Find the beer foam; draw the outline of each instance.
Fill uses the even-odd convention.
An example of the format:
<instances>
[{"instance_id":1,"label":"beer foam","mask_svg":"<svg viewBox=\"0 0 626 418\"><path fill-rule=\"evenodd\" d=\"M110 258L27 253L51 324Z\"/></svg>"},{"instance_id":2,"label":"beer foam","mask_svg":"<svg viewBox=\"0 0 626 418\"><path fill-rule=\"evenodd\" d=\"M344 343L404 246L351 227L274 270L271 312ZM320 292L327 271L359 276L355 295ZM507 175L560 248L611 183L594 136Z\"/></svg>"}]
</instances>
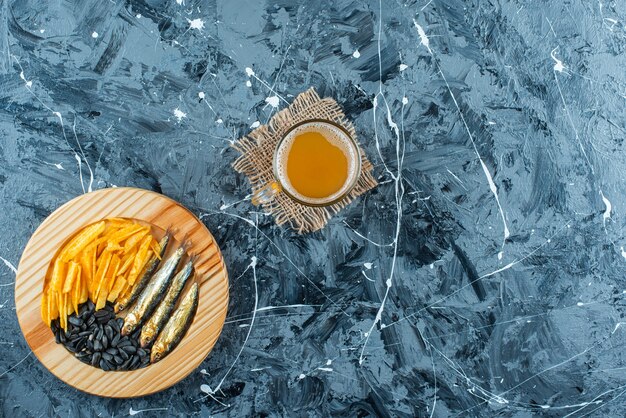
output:
<instances>
[{"instance_id":1,"label":"beer foam","mask_svg":"<svg viewBox=\"0 0 626 418\"><path fill-rule=\"evenodd\" d=\"M276 157L275 159L277 179L288 193L302 201L313 204L324 204L333 201L346 193L355 180L359 173L357 171L360 166L360 155L357 148L354 143L344 131L337 127L331 124L323 122L310 122L297 127L290 132L281 143L276 151ZM293 144L296 138L300 135L309 132L314 132L319 133L333 145L340 149L346 157L348 164L348 172L343 186L336 192L329 196L322 198L312 198L298 193L291 183L287 175L287 160Z\"/></svg>"}]
</instances>

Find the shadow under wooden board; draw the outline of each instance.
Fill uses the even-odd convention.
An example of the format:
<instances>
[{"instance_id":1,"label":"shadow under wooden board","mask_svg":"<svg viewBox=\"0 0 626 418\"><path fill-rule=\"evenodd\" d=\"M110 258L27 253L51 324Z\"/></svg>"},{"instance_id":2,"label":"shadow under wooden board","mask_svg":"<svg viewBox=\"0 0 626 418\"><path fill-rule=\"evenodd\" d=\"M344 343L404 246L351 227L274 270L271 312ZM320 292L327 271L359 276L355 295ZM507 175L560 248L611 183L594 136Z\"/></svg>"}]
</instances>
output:
<instances>
[{"instance_id":1,"label":"shadow under wooden board","mask_svg":"<svg viewBox=\"0 0 626 418\"><path fill-rule=\"evenodd\" d=\"M16 312L21 329L31 349L44 366L60 379L79 390L100 396L125 398L151 394L170 387L184 378L197 368L210 352L221 332L226 317L228 302L228 280L227 271L220 251L212 235L202 222L188 210L173 200L154 192L133 188L109 188L82 195L68 202L49 215L31 237L21 257L15 283ZM106 218L130 218L151 224L157 237L169 228L176 242L191 241L186 254L198 256L195 262L195 280L199 285L199 303L195 317L186 335L175 349L161 361L138 370L121 372L113 371L104 371L81 362L62 345L56 343L52 331L41 319L41 298L46 274L56 252L68 239L85 226Z\"/></svg>"}]
</instances>

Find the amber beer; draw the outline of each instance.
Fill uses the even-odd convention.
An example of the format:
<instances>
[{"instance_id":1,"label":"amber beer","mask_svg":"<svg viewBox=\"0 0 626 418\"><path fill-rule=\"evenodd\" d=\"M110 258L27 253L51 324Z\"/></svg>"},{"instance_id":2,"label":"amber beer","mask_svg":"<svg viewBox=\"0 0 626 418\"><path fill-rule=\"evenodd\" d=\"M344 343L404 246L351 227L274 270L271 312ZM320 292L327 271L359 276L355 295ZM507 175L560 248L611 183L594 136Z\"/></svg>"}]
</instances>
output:
<instances>
[{"instance_id":1,"label":"amber beer","mask_svg":"<svg viewBox=\"0 0 626 418\"><path fill-rule=\"evenodd\" d=\"M296 125L289 130L278 144L274 154L273 168L276 182L266 186L252 199L257 204L271 200L274 195L282 191L292 199L302 204L312 206L326 206L337 202L347 195L354 186L360 173L361 158L356 142L344 128L329 121L311 120Z\"/></svg>"}]
</instances>

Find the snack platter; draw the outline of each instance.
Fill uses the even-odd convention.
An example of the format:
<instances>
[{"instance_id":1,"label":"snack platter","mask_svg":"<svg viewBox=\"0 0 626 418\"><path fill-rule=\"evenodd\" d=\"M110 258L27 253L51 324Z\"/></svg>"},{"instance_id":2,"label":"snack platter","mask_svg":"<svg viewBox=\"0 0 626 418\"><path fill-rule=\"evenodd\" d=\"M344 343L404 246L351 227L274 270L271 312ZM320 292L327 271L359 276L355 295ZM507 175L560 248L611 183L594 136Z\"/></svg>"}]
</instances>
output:
<instances>
[{"instance_id":1,"label":"snack platter","mask_svg":"<svg viewBox=\"0 0 626 418\"><path fill-rule=\"evenodd\" d=\"M111 188L82 195L65 204L49 216L33 234L20 260L15 287L17 316L25 338L36 356L57 377L80 390L101 396L116 397L142 396L162 390L178 382L194 370L210 352L222 329L228 305L228 276L220 251L210 232L191 212L171 199L154 192L131 188Z\"/></svg>"}]
</instances>

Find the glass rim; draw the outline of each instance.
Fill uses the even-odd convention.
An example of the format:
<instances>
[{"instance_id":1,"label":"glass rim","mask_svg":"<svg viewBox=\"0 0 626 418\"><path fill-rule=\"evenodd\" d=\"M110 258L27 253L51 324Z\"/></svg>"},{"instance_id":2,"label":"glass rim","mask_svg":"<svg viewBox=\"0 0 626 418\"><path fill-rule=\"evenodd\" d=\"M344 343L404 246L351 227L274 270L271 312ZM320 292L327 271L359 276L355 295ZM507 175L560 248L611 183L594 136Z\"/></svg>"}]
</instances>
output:
<instances>
[{"instance_id":1,"label":"glass rim","mask_svg":"<svg viewBox=\"0 0 626 418\"><path fill-rule=\"evenodd\" d=\"M362 158L360 148L355 138L351 135L347 129L334 121L318 118L312 118L297 123L290 127L283 135L276 145L273 156L273 173L275 181L279 184L283 192L290 198L300 204L311 207L325 207L333 205L344 199L354 188L358 182L361 174ZM288 136L296 129L304 125L313 123L317 123L326 124L338 129L344 134L348 141L355 151L355 175L346 188L343 193L335 198L326 202L321 203L309 202L298 197L289 192L281 180L278 174L278 166L277 161L278 155L278 151Z\"/></svg>"}]
</instances>

